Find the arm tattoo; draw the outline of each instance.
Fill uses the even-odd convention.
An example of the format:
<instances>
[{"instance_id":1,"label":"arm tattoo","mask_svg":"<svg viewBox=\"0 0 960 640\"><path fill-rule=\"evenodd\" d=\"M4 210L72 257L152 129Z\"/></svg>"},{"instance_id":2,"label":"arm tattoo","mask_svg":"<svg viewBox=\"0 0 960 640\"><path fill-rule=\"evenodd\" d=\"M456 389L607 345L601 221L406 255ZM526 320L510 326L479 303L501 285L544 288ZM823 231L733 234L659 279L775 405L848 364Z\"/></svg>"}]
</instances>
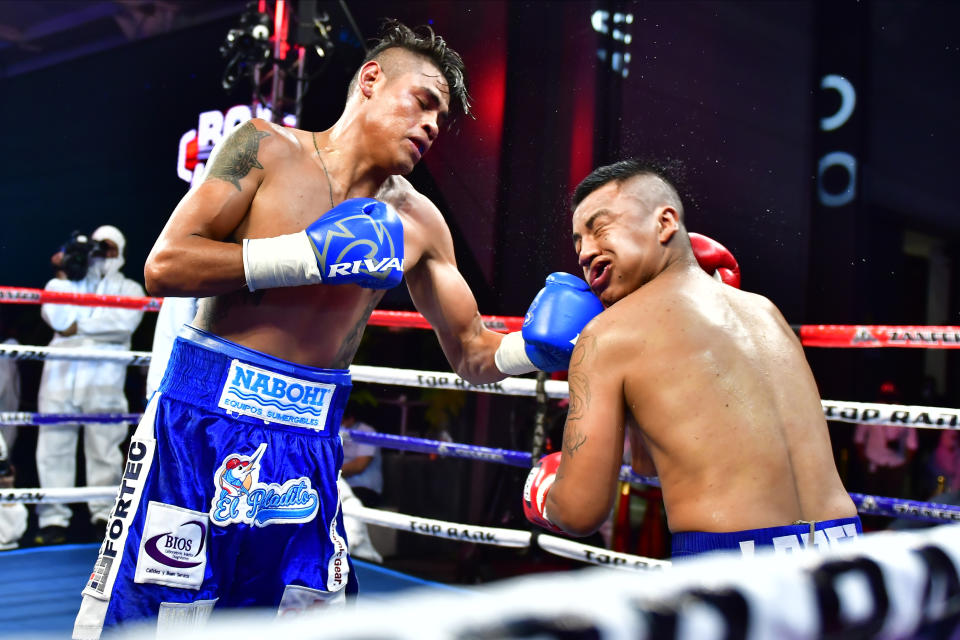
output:
<instances>
[{"instance_id":1,"label":"arm tattoo","mask_svg":"<svg viewBox=\"0 0 960 640\"><path fill-rule=\"evenodd\" d=\"M258 131L250 121L241 126L228 138L223 147L219 149L212 163L208 168L205 180L217 178L229 182L241 191L240 179L246 177L252 168L264 169L257 157L260 139L270 136L270 133Z\"/></svg>"},{"instance_id":2,"label":"arm tattoo","mask_svg":"<svg viewBox=\"0 0 960 640\"><path fill-rule=\"evenodd\" d=\"M589 376L579 371L569 374L568 382L569 390L569 407L563 437L563 453L570 458L585 444L587 437L580 429L577 423L583 417L589 409L591 398L591 394ZM570 368L579 367L596 354L596 336L582 336L577 342L571 357Z\"/></svg>"},{"instance_id":3,"label":"arm tattoo","mask_svg":"<svg viewBox=\"0 0 960 640\"><path fill-rule=\"evenodd\" d=\"M569 408L564 431L562 448L565 455L571 458L584 443L588 437L579 430L577 423L585 414L590 405L590 390L588 377L581 373L573 373L569 379Z\"/></svg>"},{"instance_id":4,"label":"arm tattoo","mask_svg":"<svg viewBox=\"0 0 960 640\"><path fill-rule=\"evenodd\" d=\"M362 316L345 338L330 368L340 369L344 369L348 368L354 357L358 348L366 326L372 312L383 296L385 292L381 292L372 296Z\"/></svg>"},{"instance_id":5,"label":"arm tattoo","mask_svg":"<svg viewBox=\"0 0 960 640\"><path fill-rule=\"evenodd\" d=\"M571 459L579 449L587 440L587 436L581 433L575 424L571 424L568 420L564 432L562 447L563 454Z\"/></svg>"},{"instance_id":6,"label":"arm tattoo","mask_svg":"<svg viewBox=\"0 0 960 640\"><path fill-rule=\"evenodd\" d=\"M587 376L581 373L575 373L570 375L569 380L569 408L567 418L567 425L571 422L580 420L585 414L589 407L590 401L590 391L589 380Z\"/></svg>"}]
</instances>

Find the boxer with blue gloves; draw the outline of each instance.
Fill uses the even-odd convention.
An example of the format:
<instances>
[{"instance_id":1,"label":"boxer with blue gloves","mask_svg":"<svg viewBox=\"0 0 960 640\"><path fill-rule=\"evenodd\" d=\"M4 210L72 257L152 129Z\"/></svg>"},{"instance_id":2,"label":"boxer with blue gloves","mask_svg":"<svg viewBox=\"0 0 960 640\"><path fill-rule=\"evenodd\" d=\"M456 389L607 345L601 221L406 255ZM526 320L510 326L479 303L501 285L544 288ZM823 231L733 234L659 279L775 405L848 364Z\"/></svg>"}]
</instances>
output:
<instances>
[{"instance_id":1,"label":"boxer with blue gloves","mask_svg":"<svg viewBox=\"0 0 960 640\"><path fill-rule=\"evenodd\" d=\"M256 118L239 125L216 146L201 176L172 213L145 264L145 282L152 295L199 298L197 315L174 342L166 371L131 441L123 491L111 518L74 627L74 639L95 640L105 628L148 618L158 618L159 634L204 622L214 607L273 607L281 614L342 604L358 587L348 551L337 484L343 451L338 427L351 387L350 367L369 317L387 289L404 281L414 304L432 325L453 370L473 384L503 380L493 358L503 336L485 328L473 294L457 268L451 232L437 207L404 179L433 144L449 117L471 112L462 59L428 28L415 31L391 21L350 82L344 113L330 129L314 132L281 126ZM221 481L230 466L244 468L244 492L226 491ZM172 537L182 546L175 549L157 542ZM276 496L270 508L257 498Z\"/></svg>"}]
</instances>

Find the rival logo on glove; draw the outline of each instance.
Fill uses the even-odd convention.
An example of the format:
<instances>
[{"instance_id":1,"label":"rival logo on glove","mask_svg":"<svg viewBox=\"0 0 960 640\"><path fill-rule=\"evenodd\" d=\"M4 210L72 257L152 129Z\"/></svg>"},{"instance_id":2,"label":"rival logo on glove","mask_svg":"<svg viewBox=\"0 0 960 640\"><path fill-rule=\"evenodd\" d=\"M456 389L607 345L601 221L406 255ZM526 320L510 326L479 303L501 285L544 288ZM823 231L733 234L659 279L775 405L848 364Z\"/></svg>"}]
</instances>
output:
<instances>
[{"instance_id":1,"label":"rival logo on glove","mask_svg":"<svg viewBox=\"0 0 960 640\"><path fill-rule=\"evenodd\" d=\"M361 273L361 264L365 267L362 272L370 274L381 273L389 274L390 270L396 269L403 273L403 259L399 259L395 258L385 258L377 262L370 259L359 260L351 262L338 263L330 265L327 277L329 278L340 275L345 275Z\"/></svg>"},{"instance_id":2,"label":"rival logo on glove","mask_svg":"<svg viewBox=\"0 0 960 640\"><path fill-rule=\"evenodd\" d=\"M316 223L308 229L318 265L327 278L363 273L380 280L387 280L396 270L400 275L395 277L398 281L403 272L403 247L398 251L393 235L383 221L375 219L366 213L344 217L330 223L328 227ZM365 207L370 208L387 206L372 199L355 199L360 201L369 200ZM402 225L398 218L394 224L399 226L399 237L402 242ZM356 261L348 259L359 254L364 258ZM337 253L334 259L330 254L333 250ZM327 264L331 258L337 262ZM379 259L379 253L386 256Z\"/></svg>"}]
</instances>

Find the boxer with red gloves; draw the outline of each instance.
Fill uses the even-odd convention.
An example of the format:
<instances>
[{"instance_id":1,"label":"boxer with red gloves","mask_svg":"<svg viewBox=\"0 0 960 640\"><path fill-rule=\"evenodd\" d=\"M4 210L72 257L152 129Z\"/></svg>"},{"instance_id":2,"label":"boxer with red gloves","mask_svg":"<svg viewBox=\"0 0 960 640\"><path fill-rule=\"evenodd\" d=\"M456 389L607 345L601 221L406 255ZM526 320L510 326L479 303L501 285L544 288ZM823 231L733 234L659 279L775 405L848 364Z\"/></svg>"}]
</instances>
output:
<instances>
[{"instance_id":1,"label":"boxer with red gloves","mask_svg":"<svg viewBox=\"0 0 960 640\"><path fill-rule=\"evenodd\" d=\"M746 554L763 545L785 552L808 547L825 548L859 535L861 528L856 509L838 476L816 385L799 341L775 306L766 298L738 290L739 268L731 253L713 240L687 233L683 221L683 205L675 188L658 168L628 160L597 169L579 185L574 195L573 240L586 282L606 308L580 331L569 365L570 406L564 430L562 454L545 457L532 471L524 492L524 511L535 524L574 535L589 535L606 520L613 504L626 435L630 435L634 469L642 475L659 475L675 557L719 549L735 549Z\"/></svg>"}]
</instances>

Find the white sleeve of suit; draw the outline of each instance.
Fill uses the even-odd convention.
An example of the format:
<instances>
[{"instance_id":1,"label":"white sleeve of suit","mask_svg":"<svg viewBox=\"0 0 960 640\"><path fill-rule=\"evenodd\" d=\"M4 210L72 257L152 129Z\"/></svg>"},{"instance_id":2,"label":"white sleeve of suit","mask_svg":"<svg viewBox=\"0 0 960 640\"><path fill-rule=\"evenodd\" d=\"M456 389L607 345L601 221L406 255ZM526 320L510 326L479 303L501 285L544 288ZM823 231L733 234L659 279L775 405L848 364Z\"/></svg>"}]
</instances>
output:
<instances>
[{"instance_id":1,"label":"white sleeve of suit","mask_svg":"<svg viewBox=\"0 0 960 640\"><path fill-rule=\"evenodd\" d=\"M106 307L97 307L91 314L81 314L77 320L78 326L78 334L95 337L99 334L132 334L140 324L144 312L140 310ZM135 296L145 296L142 286L132 280L124 278L124 282L119 291L110 295Z\"/></svg>"},{"instance_id":2,"label":"white sleeve of suit","mask_svg":"<svg viewBox=\"0 0 960 640\"><path fill-rule=\"evenodd\" d=\"M77 319L80 307L73 305L44 303L41 307L41 314L45 322L55 331L61 332L67 330ZM78 292L77 286L71 280L56 278L52 278L43 289L49 291L67 293L74 293Z\"/></svg>"}]
</instances>

